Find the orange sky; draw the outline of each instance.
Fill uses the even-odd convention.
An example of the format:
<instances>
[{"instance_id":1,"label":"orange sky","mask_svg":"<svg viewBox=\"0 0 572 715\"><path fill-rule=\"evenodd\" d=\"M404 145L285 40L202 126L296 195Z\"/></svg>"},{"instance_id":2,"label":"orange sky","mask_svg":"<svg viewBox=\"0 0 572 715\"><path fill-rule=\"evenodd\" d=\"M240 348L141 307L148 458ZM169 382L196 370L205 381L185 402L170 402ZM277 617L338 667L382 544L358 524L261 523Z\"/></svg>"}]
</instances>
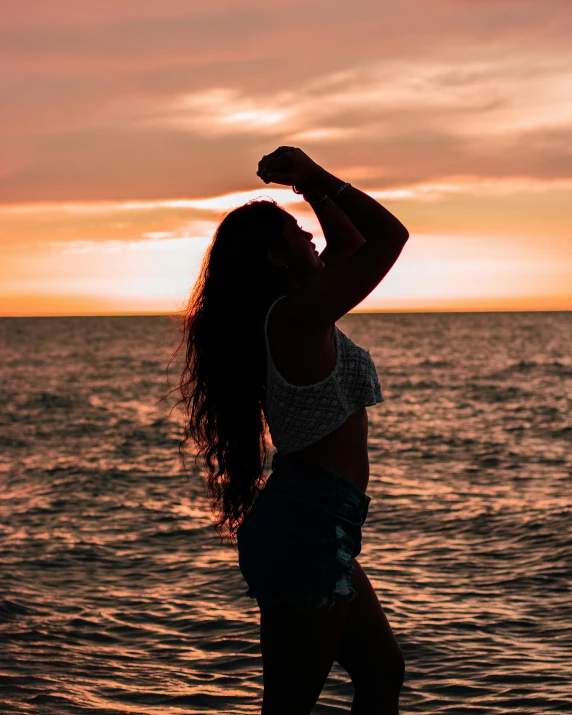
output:
<instances>
[{"instance_id":1,"label":"orange sky","mask_svg":"<svg viewBox=\"0 0 572 715\"><path fill-rule=\"evenodd\" d=\"M263 184L255 174L259 157L284 144L299 146L329 171L373 195L405 223L411 236L396 265L359 309L400 310L571 310L572 306L572 60L569 37L572 5L568 0L404 0L396 4L382 1L234 0L108 0L85 4L70 0L14 4L4 11L1 28L0 121L0 315L32 315L174 311L182 307L197 274L199 261L223 212L257 196L272 196L313 233L320 250L325 244L312 210L287 188Z\"/></svg>"}]
</instances>

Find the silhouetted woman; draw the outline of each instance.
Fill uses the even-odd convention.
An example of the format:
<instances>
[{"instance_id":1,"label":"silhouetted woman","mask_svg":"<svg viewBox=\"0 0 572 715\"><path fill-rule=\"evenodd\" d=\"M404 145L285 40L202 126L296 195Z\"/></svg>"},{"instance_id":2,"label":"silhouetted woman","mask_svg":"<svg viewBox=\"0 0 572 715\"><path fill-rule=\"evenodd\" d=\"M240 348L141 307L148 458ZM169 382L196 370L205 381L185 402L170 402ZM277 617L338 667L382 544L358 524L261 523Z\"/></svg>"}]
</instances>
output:
<instances>
[{"instance_id":1,"label":"silhouetted woman","mask_svg":"<svg viewBox=\"0 0 572 715\"><path fill-rule=\"evenodd\" d=\"M260 160L257 174L264 182L290 185L310 203L320 222L327 244L321 255L296 219L272 200L252 201L229 212L218 226L190 300L184 323L186 358L180 387L187 418L181 453L191 438L197 447L195 459L207 473L205 485L212 498L212 509L223 513L216 523L218 534L237 544L240 569L248 587L245 595L256 599L260 609L260 631L264 687L262 715L308 715L317 701L335 659L348 673L354 685L353 715L396 714L404 672L403 656L369 579L356 559L361 549L361 531L371 498L366 495L369 473L367 407L384 401L371 355L349 339L334 323L367 297L393 266L408 238L408 231L394 216L371 197L323 169L299 148L282 146ZM262 489L268 451L266 426L276 449L271 472Z\"/></svg>"}]
</instances>

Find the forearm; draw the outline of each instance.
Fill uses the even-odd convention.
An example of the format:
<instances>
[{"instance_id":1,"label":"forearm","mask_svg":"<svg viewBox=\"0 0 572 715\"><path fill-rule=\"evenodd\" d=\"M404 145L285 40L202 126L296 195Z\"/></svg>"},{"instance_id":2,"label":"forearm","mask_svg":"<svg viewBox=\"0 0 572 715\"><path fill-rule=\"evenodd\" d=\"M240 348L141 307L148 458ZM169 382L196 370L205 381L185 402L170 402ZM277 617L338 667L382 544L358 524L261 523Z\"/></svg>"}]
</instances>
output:
<instances>
[{"instance_id":1,"label":"forearm","mask_svg":"<svg viewBox=\"0 0 572 715\"><path fill-rule=\"evenodd\" d=\"M336 205L332 199L329 198L316 204L310 204L321 226L328 247L337 254L343 254L352 252L358 248L365 240L356 227L344 212ZM311 194L310 201L314 200Z\"/></svg>"},{"instance_id":2,"label":"forearm","mask_svg":"<svg viewBox=\"0 0 572 715\"><path fill-rule=\"evenodd\" d=\"M343 221L340 216L342 212L349 221L344 223L343 233L350 230L347 224L351 222L359 234L366 240L405 241L409 235L407 230L403 224L377 201L360 190L353 186L347 186L339 195L335 194L345 182L326 171L322 169L310 186L301 187L305 196L312 201L326 194L329 198L313 207L324 229L322 219L333 227L333 221L337 219ZM326 215L329 209L332 209L330 213L334 217L331 222Z\"/></svg>"}]
</instances>

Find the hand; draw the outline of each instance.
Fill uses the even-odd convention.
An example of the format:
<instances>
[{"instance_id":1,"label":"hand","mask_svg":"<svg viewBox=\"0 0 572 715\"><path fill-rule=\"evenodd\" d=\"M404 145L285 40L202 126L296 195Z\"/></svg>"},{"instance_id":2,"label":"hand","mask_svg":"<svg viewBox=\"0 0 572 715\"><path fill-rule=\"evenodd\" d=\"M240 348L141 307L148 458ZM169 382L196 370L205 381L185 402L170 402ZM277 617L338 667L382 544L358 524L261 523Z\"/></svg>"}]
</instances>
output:
<instances>
[{"instance_id":1,"label":"hand","mask_svg":"<svg viewBox=\"0 0 572 715\"><path fill-rule=\"evenodd\" d=\"M295 186L302 191L310 188L318 182L323 169L298 147L281 146L269 155L263 156L258 165L257 175L266 183L274 183L291 186Z\"/></svg>"}]
</instances>

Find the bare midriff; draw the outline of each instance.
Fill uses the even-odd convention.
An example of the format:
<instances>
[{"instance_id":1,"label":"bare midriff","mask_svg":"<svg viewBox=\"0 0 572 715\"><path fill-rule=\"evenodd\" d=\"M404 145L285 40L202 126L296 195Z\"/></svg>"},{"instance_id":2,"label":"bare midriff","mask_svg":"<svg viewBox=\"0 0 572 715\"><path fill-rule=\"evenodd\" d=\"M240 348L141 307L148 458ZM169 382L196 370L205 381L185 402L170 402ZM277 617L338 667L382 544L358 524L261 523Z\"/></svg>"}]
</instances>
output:
<instances>
[{"instance_id":1,"label":"bare midriff","mask_svg":"<svg viewBox=\"0 0 572 715\"><path fill-rule=\"evenodd\" d=\"M313 444L289 454L315 463L325 467L335 472L355 485L365 492L368 484L369 476L369 463L367 439L368 435L368 417L366 407L362 407L356 412L349 416L343 425Z\"/></svg>"},{"instance_id":2,"label":"bare midriff","mask_svg":"<svg viewBox=\"0 0 572 715\"><path fill-rule=\"evenodd\" d=\"M278 303L270 316L268 323L268 338L275 365L284 379L294 385L311 384L327 377L334 368L336 360L334 326L320 334L306 335L290 326L283 312L287 300ZM368 484L369 474L368 441L368 417L366 407L362 407L348 417L340 427L312 444L289 454L325 467L345 478L365 492Z\"/></svg>"}]
</instances>

